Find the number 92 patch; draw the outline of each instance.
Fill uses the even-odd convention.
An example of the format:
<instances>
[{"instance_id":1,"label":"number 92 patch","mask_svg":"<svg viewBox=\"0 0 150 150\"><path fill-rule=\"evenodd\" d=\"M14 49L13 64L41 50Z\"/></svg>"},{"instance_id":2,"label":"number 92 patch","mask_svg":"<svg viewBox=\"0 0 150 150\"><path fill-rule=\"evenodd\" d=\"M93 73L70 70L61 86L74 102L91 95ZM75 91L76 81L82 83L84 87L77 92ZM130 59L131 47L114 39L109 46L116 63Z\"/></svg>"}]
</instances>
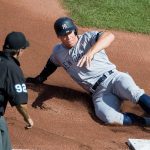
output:
<instances>
[{"instance_id":1,"label":"number 92 patch","mask_svg":"<svg viewBox=\"0 0 150 150\"><path fill-rule=\"evenodd\" d=\"M16 92L18 93L22 93L23 92L27 93L26 85L24 84L16 84L15 87Z\"/></svg>"}]
</instances>

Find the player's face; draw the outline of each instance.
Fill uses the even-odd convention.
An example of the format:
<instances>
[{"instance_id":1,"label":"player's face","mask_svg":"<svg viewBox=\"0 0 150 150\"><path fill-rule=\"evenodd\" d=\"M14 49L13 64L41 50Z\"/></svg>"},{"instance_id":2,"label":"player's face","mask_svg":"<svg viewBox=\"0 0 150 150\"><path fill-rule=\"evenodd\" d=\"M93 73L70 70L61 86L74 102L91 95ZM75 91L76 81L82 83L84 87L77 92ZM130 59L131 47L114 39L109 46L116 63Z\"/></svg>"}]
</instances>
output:
<instances>
[{"instance_id":1,"label":"player's face","mask_svg":"<svg viewBox=\"0 0 150 150\"><path fill-rule=\"evenodd\" d=\"M73 48L71 47L75 46L76 42L77 44L78 39L77 35L75 35L74 31L70 31L72 32L69 32L65 35L64 36L60 36L58 37L64 45L68 48Z\"/></svg>"}]
</instances>

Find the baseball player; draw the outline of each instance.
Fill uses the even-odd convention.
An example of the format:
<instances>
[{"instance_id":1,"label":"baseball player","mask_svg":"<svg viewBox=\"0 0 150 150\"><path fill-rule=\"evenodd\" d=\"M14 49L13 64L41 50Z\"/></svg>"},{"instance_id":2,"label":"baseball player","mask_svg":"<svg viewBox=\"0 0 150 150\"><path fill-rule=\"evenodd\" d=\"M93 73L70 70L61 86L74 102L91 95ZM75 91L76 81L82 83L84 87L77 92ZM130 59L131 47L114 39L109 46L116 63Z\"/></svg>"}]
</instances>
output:
<instances>
[{"instance_id":1,"label":"baseball player","mask_svg":"<svg viewBox=\"0 0 150 150\"><path fill-rule=\"evenodd\" d=\"M7 127L4 116L5 110L8 102L8 100L11 105L12 106L16 106L17 109L19 113L23 116L24 120L27 124L26 128L32 128L33 124L33 122L28 113L27 108L27 104L28 96L24 77L20 67L20 63L19 63L18 59L22 54L23 53L25 48L29 47L29 42L27 41L25 36L23 33L19 32L10 32L6 37L3 47L3 51L0 51L0 150L12 150L9 136Z\"/></svg>"},{"instance_id":2,"label":"baseball player","mask_svg":"<svg viewBox=\"0 0 150 150\"><path fill-rule=\"evenodd\" d=\"M133 125L137 124L147 126L150 122L149 118L138 116L132 113L122 113L120 110L120 106L123 100L127 99L141 106L145 112L150 113L150 97L146 94L145 94L144 90L138 87L130 75L126 73L121 72L116 69L116 65L111 62L108 57L105 51L106 48L109 47L114 40L114 35L108 31L104 32L94 31L86 32L82 35L78 35L77 27L71 18L65 17L61 17L54 22L54 27L57 37L62 41L55 46L51 55L48 60L46 65L39 75L34 78L30 77L26 79L26 83L34 83L36 84L43 83L47 78L50 75L59 67L63 67L70 76L80 85L91 94L95 109L97 117L107 124Z\"/></svg>"}]
</instances>

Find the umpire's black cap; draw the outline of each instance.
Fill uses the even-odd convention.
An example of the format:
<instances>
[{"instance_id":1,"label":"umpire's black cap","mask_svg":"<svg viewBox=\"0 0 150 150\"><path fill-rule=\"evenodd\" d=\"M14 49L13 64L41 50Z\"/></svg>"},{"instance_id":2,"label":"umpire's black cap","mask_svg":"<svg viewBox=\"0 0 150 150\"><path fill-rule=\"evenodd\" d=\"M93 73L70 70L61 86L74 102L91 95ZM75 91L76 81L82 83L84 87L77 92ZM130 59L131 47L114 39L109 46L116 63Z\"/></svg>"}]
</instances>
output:
<instances>
[{"instance_id":1,"label":"umpire's black cap","mask_svg":"<svg viewBox=\"0 0 150 150\"><path fill-rule=\"evenodd\" d=\"M13 32L9 33L6 37L4 44L3 49L14 49L15 50L24 49L28 47L29 47L29 42L26 38L24 34L21 32Z\"/></svg>"}]
</instances>

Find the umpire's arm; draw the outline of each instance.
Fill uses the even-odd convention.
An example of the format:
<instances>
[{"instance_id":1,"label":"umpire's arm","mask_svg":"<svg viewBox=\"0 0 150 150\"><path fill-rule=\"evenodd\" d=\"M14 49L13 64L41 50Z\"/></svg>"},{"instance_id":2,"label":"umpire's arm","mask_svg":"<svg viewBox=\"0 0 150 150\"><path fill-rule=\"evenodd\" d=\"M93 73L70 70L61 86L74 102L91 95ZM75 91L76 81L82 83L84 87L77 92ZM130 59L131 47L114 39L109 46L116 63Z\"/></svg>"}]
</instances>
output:
<instances>
[{"instance_id":1,"label":"umpire's arm","mask_svg":"<svg viewBox=\"0 0 150 150\"><path fill-rule=\"evenodd\" d=\"M30 117L28 113L27 106L27 104L19 104L21 105L17 105L16 107L18 111L22 116L27 124L26 128L32 128L33 124L33 121Z\"/></svg>"}]
</instances>

